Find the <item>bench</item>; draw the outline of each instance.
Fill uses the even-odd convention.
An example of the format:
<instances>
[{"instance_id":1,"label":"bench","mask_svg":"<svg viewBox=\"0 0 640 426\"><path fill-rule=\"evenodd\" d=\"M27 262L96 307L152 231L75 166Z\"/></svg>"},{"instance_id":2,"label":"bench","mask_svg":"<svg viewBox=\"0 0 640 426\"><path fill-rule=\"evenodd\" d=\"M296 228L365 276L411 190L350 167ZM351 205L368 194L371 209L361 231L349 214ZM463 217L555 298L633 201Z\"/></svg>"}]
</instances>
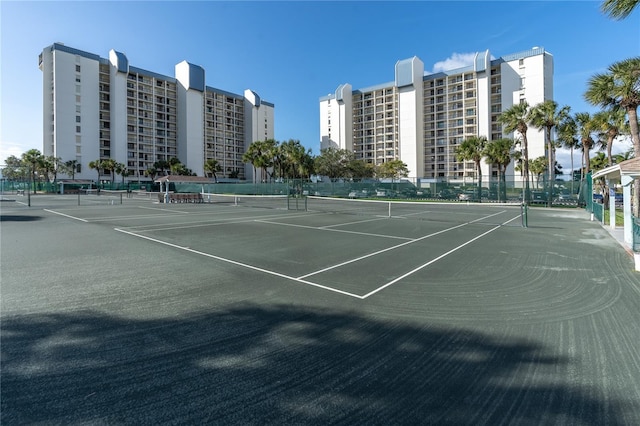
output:
<instances>
[{"instance_id":1,"label":"bench","mask_svg":"<svg viewBox=\"0 0 640 426\"><path fill-rule=\"evenodd\" d=\"M171 203L203 203L204 201L201 193L169 193L169 197L168 202ZM160 204L165 202L165 193L158 193L158 197Z\"/></svg>"}]
</instances>

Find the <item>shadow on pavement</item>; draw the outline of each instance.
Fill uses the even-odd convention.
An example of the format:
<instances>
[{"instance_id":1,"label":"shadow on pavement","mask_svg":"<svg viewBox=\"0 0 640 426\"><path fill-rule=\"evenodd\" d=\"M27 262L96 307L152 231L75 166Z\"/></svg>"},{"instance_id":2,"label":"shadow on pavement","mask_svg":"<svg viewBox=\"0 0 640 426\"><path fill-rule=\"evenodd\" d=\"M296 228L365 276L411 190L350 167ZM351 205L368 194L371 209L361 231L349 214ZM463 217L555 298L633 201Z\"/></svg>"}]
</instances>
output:
<instances>
[{"instance_id":1,"label":"shadow on pavement","mask_svg":"<svg viewBox=\"0 0 640 426\"><path fill-rule=\"evenodd\" d=\"M620 404L596 400L591 393L556 382L553 374L564 375L572 361L545 355L546 349L526 341L497 342L487 335L466 330L449 330L378 321L358 315L282 306L271 308L250 305L219 312L158 320L135 320L91 312L3 317L2 325L2 424L56 423L183 424L419 424L462 425L523 424L586 425L619 424Z\"/></svg>"},{"instance_id":2,"label":"shadow on pavement","mask_svg":"<svg viewBox=\"0 0 640 426\"><path fill-rule=\"evenodd\" d=\"M0 215L0 221L9 222L7 221L18 222L25 222L41 220L42 218L39 216L16 215Z\"/></svg>"}]
</instances>

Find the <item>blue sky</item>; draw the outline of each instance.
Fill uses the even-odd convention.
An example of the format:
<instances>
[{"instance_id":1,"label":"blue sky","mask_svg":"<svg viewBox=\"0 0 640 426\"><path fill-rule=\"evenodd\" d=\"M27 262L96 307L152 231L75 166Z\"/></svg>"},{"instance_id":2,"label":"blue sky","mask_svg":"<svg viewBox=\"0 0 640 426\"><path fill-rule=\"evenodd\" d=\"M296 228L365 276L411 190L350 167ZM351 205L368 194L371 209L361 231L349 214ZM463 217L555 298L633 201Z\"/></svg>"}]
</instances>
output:
<instances>
[{"instance_id":1,"label":"blue sky","mask_svg":"<svg viewBox=\"0 0 640 426\"><path fill-rule=\"evenodd\" d=\"M573 112L597 110L582 99L588 78L618 60L640 55L640 11L636 10L626 21L612 21L599 11L600 1L422 1L400 2L368 1L336 2L320 1L250 2L198 1L192 2L150 1L62 2L0 1L1 68L0 85L0 164L10 155L18 155L32 148L42 149L42 76L36 59L43 48L57 42L106 57L110 48L125 53L131 65L173 77L175 64L184 60L204 67L207 85L240 94L246 89L254 90L265 100L275 104L275 138L280 141L296 139L319 154L319 98L334 91L340 83L349 83L356 89L392 81L396 61L417 55L425 64L425 71L436 71L443 63L465 65L464 58L470 54L488 49L496 57L540 46L553 54L555 63L554 83L555 99L559 104L571 106ZM559 155L559 159L568 170L568 156Z\"/></svg>"}]
</instances>

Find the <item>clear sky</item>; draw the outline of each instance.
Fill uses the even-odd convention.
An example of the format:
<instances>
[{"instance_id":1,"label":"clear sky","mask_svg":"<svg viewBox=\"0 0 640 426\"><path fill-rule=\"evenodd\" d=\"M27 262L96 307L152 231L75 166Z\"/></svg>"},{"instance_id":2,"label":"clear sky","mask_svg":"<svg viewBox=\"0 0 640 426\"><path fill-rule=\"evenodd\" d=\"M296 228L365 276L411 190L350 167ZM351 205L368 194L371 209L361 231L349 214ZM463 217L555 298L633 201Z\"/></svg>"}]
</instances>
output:
<instances>
[{"instance_id":1,"label":"clear sky","mask_svg":"<svg viewBox=\"0 0 640 426\"><path fill-rule=\"evenodd\" d=\"M46 2L1 0L0 5L1 66L0 87L0 164L10 155L19 155L31 148L42 150L42 75L38 67L38 56L43 48L57 42L107 58L110 48L124 53L132 66L174 77L174 66L183 60L204 67L206 85L239 94L248 88L258 93L262 99L275 104L275 138L279 141L298 139L315 154L319 153L319 98L335 91L339 84L349 83L356 89L393 81L395 61L417 56L425 63L425 71L436 71L444 64L464 66L469 54L489 49L494 58L539 46L553 54L555 63L554 84L555 100L561 105L570 105L573 112L598 110L583 101L587 79L616 61L640 55L640 11L636 10L627 20L613 21L599 11L601 1L422 1L400 2L370 1L287 1L283 2L215 1L100 1ZM560 154L557 159L568 169L568 156Z\"/></svg>"}]
</instances>

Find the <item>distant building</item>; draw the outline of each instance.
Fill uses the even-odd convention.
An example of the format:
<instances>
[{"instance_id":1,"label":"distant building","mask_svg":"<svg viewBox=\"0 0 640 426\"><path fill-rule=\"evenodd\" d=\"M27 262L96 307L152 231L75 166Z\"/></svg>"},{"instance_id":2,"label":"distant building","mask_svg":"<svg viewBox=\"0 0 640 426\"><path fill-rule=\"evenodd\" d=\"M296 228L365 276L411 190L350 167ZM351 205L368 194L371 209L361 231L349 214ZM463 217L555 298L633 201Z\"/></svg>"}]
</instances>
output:
<instances>
[{"instance_id":1,"label":"distant building","mask_svg":"<svg viewBox=\"0 0 640 426\"><path fill-rule=\"evenodd\" d=\"M80 179L96 179L96 171L88 168L89 161L111 158L125 165L131 174L127 179L131 181L148 180L144 172L157 161L177 158L200 177L204 175L204 163L209 159L216 159L221 167L220 177L236 176L249 179L253 178L253 167L244 163L242 157L248 146L256 140L272 139L274 135L274 104L264 101L254 92L247 90L241 95L205 86L205 69L184 61L175 66L175 77L170 77L131 66L124 54L111 49L108 59L54 42L39 55L39 67L43 73L43 154L58 157L63 161L76 160L80 166L76 177Z\"/></svg>"},{"instance_id":2,"label":"distant building","mask_svg":"<svg viewBox=\"0 0 640 426\"><path fill-rule=\"evenodd\" d=\"M413 178L442 179L452 180L474 177L476 172L473 162L459 162L455 157L455 148L466 138L473 135L485 136L490 140L515 136L505 134L497 120L503 110L525 100L532 106L553 98L553 56L542 48L534 48L527 51L505 56L492 60L489 51L477 53L472 65L433 74L424 73L424 63L417 57L399 61L395 64L395 81L353 91L350 84L341 84L334 93L320 98L320 127L321 149L332 147L354 151L357 157L377 166L388 160L399 159L406 163ZM545 155L544 134L531 127L527 133L529 145L529 159ZM483 176L496 176L498 170L491 170L483 161ZM514 175L512 162L507 173Z\"/></svg>"}]
</instances>

